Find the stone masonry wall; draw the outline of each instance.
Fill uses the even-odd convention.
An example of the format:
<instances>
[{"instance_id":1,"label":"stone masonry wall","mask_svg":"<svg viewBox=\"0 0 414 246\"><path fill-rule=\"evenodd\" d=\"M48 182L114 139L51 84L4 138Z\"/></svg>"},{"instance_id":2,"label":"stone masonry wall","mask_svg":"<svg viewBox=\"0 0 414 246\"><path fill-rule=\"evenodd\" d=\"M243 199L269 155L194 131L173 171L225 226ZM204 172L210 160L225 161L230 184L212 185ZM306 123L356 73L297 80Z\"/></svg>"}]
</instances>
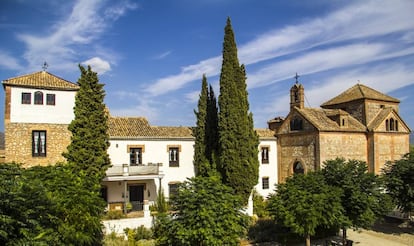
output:
<instances>
[{"instance_id":1,"label":"stone masonry wall","mask_svg":"<svg viewBox=\"0 0 414 246\"><path fill-rule=\"evenodd\" d=\"M304 166L305 172L314 170L316 161L315 153L315 149L318 147L316 142L315 135L311 133L308 134L282 135L279 136L279 143L278 147L279 155L278 166L279 164L279 182L284 182L285 179L293 174L293 165L296 161L300 161Z\"/></svg>"},{"instance_id":2,"label":"stone masonry wall","mask_svg":"<svg viewBox=\"0 0 414 246\"><path fill-rule=\"evenodd\" d=\"M67 129L69 125L63 124L41 124L19 123L5 123L5 162L11 162L22 163L24 167L29 167L39 165L44 166L50 164L55 164L58 162L64 161L62 154L70 143L71 132ZM46 157L32 157L32 130L46 130Z\"/></svg>"},{"instance_id":3,"label":"stone masonry wall","mask_svg":"<svg viewBox=\"0 0 414 246\"><path fill-rule=\"evenodd\" d=\"M396 133L376 133L373 135L374 141L374 145L375 153L374 160L374 170L373 170L376 174L380 174L382 169L387 161L393 161L401 159L403 156L409 152L409 134L403 133L402 134Z\"/></svg>"},{"instance_id":4,"label":"stone masonry wall","mask_svg":"<svg viewBox=\"0 0 414 246\"><path fill-rule=\"evenodd\" d=\"M336 159L337 157L344 158L347 160L352 159L368 162L367 143L366 133L333 132L321 132L320 135L320 164L323 165L323 162L327 160Z\"/></svg>"}]
</instances>

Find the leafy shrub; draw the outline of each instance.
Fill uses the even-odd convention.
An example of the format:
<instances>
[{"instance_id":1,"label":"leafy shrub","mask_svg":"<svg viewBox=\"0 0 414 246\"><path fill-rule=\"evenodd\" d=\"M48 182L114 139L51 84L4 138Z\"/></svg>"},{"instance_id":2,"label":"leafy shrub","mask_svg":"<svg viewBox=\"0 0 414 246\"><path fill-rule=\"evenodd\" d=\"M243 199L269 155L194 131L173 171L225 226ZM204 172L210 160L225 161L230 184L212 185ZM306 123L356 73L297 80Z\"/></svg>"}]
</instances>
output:
<instances>
[{"instance_id":1,"label":"leafy shrub","mask_svg":"<svg viewBox=\"0 0 414 246\"><path fill-rule=\"evenodd\" d=\"M124 213L122 211L116 210L110 210L112 211L108 211L103 217L104 220L111 220L124 218L126 217Z\"/></svg>"}]
</instances>

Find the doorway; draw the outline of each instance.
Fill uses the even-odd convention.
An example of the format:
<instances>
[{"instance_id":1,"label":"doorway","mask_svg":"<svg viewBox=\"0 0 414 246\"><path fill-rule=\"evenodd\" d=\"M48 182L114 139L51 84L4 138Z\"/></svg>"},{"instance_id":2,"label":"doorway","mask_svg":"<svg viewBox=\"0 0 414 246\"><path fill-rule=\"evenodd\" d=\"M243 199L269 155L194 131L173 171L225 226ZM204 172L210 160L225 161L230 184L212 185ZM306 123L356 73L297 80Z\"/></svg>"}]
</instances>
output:
<instances>
[{"instance_id":1,"label":"doorway","mask_svg":"<svg viewBox=\"0 0 414 246\"><path fill-rule=\"evenodd\" d=\"M129 200L132 206L132 210L134 211L138 211L143 210L144 192L144 185L129 185Z\"/></svg>"}]
</instances>

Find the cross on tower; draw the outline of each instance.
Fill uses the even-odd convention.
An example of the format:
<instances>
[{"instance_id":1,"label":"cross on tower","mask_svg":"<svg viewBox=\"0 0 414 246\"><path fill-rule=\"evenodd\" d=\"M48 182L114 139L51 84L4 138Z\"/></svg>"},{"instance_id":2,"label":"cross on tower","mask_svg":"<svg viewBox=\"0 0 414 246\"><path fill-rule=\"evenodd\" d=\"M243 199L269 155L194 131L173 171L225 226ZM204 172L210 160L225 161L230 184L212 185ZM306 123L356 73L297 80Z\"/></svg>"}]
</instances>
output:
<instances>
[{"instance_id":1,"label":"cross on tower","mask_svg":"<svg viewBox=\"0 0 414 246\"><path fill-rule=\"evenodd\" d=\"M297 74L293 77L296 79L296 84L298 84L298 79L300 76L296 73Z\"/></svg>"}]
</instances>

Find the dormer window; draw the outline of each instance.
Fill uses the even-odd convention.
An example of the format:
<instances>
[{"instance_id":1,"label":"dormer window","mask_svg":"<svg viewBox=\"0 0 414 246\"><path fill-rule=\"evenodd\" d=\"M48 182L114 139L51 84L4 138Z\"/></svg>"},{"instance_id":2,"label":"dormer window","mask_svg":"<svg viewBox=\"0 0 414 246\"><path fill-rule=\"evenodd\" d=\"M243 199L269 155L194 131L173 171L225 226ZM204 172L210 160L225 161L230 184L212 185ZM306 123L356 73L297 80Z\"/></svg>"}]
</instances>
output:
<instances>
[{"instance_id":1,"label":"dormer window","mask_svg":"<svg viewBox=\"0 0 414 246\"><path fill-rule=\"evenodd\" d=\"M39 91L36 91L34 94L34 104L37 105L43 105L43 93Z\"/></svg>"},{"instance_id":2,"label":"dormer window","mask_svg":"<svg viewBox=\"0 0 414 246\"><path fill-rule=\"evenodd\" d=\"M303 130L303 123L302 119L298 118L295 118L290 121L290 130L293 131Z\"/></svg>"}]
</instances>

